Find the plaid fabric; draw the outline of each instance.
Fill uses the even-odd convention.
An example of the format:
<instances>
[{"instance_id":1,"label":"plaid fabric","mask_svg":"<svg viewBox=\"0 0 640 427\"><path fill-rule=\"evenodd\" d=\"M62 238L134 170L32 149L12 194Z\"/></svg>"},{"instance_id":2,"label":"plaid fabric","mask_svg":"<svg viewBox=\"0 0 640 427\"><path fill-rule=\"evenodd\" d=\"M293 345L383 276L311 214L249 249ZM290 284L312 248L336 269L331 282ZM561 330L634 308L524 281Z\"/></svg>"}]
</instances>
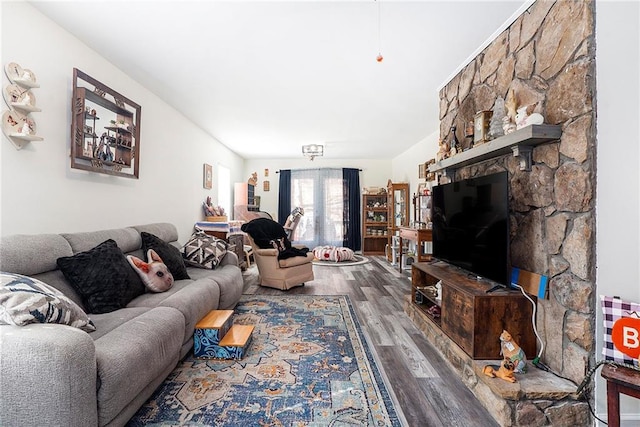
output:
<instances>
[{"instance_id":1,"label":"plaid fabric","mask_svg":"<svg viewBox=\"0 0 640 427\"><path fill-rule=\"evenodd\" d=\"M640 318L640 304L624 301L618 298L605 296L601 296L601 300L603 313L604 330L603 351L602 353L606 360L632 365L638 367L639 363L637 359L633 359L629 356L625 354L615 346L612 336L612 332L617 321L622 318Z\"/></svg>"}]
</instances>

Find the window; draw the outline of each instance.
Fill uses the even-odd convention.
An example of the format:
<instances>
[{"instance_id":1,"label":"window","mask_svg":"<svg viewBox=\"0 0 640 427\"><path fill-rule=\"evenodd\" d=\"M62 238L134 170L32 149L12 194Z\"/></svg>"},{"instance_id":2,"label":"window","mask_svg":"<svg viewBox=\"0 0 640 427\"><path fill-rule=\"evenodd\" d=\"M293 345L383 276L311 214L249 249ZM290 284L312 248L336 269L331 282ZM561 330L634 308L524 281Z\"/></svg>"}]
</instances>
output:
<instances>
[{"instance_id":1,"label":"window","mask_svg":"<svg viewBox=\"0 0 640 427\"><path fill-rule=\"evenodd\" d=\"M296 229L292 240L311 248L325 245L342 246L344 238L344 223L343 218L344 190L342 169L315 169L311 170L295 170L291 172L291 206L304 208L304 215Z\"/></svg>"}]
</instances>

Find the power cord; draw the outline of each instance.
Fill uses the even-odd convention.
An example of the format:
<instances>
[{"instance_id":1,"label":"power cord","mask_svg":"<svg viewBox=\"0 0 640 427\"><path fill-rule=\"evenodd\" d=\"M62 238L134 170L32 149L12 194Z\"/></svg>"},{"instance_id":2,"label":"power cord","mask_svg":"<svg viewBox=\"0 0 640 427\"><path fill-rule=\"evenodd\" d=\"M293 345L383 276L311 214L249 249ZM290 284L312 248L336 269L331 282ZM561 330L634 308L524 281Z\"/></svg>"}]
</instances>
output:
<instances>
[{"instance_id":1,"label":"power cord","mask_svg":"<svg viewBox=\"0 0 640 427\"><path fill-rule=\"evenodd\" d=\"M517 284L512 282L511 285L519 289L523 295L531 302L533 308L531 321L532 325L535 335L541 346L541 347L537 355L533 360L532 363L538 368L545 371L550 372L550 368L541 362L540 359L545 347L543 340L541 339L537 330L536 323L536 313L537 308L536 304L533 300L525 291L521 286Z\"/></svg>"},{"instance_id":2,"label":"power cord","mask_svg":"<svg viewBox=\"0 0 640 427\"><path fill-rule=\"evenodd\" d=\"M562 376L550 369L547 365L540 361L540 359L544 349L544 343L540 337L537 330L535 321L536 319L536 304L530 296L525 291L521 286L515 283L511 283L511 285L519 289L524 296L531 302L533 308L532 319L532 324L534 332L541 346L541 348L536 357L532 360L532 364L537 368L550 373L562 379L566 380L575 384L571 379ZM601 360L587 372L586 376L578 387L576 393L579 398L581 397L585 388L591 380L592 377L596 371L601 365L606 364L610 366L623 367L640 371L640 367L608 360ZM588 398L585 397L585 400L593 417L603 424L608 425L608 424L597 416L594 411Z\"/></svg>"},{"instance_id":3,"label":"power cord","mask_svg":"<svg viewBox=\"0 0 640 427\"><path fill-rule=\"evenodd\" d=\"M580 398L585 388L591 380L592 377L596 371L600 366L605 364L610 366L617 367L622 367L640 371L640 367L608 360L602 360L597 362L595 366L590 369L587 373L581 384L577 387L577 394ZM597 420L606 425L608 425L606 422L597 417L594 411L588 398L584 398L588 405L591 413Z\"/></svg>"}]
</instances>

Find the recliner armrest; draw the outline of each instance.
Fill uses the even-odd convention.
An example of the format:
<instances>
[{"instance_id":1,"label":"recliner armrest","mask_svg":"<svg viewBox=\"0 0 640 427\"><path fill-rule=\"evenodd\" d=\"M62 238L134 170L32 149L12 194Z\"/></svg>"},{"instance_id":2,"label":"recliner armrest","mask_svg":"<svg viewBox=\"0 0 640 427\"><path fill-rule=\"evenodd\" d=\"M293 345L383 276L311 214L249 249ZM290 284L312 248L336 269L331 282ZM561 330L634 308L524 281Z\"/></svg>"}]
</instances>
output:
<instances>
[{"instance_id":1,"label":"recliner armrest","mask_svg":"<svg viewBox=\"0 0 640 427\"><path fill-rule=\"evenodd\" d=\"M273 248L268 248L264 249L258 248L254 248L254 254L256 254L260 256L270 256L277 257L278 253L279 253L277 249Z\"/></svg>"}]
</instances>

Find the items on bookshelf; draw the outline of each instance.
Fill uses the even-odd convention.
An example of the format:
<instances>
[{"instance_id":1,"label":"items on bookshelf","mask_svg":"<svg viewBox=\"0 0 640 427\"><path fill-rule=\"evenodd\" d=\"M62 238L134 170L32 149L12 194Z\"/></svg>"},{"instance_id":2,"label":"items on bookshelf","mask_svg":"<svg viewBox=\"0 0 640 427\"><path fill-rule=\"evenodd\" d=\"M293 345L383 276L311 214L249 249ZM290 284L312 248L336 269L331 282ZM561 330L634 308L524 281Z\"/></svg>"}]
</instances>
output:
<instances>
[{"instance_id":1,"label":"items on bookshelf","mask_svg":"<svg viewBox=\"0 0 640 427\"><path fill-rule=\"evenodd\" d=\"M72 122L71 168L137 179L139 175L140 130L141 106L83 72L74 68L73 79Z\"/></svg>"},{"instance_id":2,"label":"items on bookshelf","mask_svg":"<svg viewBox=\"0 0 640 427\"><path fill-rule=\"evenodd\" d=\"M387 199L386 192L381 192L374 189L371 194L367 193L363 194L363 199L362 203L363 211L362 227L363 227L362 237L363 241L362 248L364 255L380 255L384 254L387 241L388 218Z\"/></svg>"},{"instance_id":3,"label":"items on bookshelf","mask_svg":"<svg viewBox=\"0 0 640 427\"><path fill-rule=\"evenodd\" d=\"M393 248L393 237L399 235L399 228L409 226L409 183L393 183L390 179L387 184L387 213L389 223L387 229L387 244L389 248ZM387 251L387 260L395 264L396 260L392 259L392 253Z\"/></svg>"},{"instance_id":4,"label":"items on bookshelf","mask_svg":"<svg viewBox=\"0 0 640 427\"><path fill-rule=\"evenodd\" d=\"M18 150L24 147L28 143L32 141L42 141L42 137L37 136L35 120L30 115L30 113L42 111L36 105L36 98L31 89L40 87L36 80L35 73L28 69L24 69L18 64L14 62L10 62L5 67L5 72L10 82L3 90L3 96L9 109L3 113L2 122L2 128L3 132L7 138L14 146Z\"/></svg>"}]
</instances>

